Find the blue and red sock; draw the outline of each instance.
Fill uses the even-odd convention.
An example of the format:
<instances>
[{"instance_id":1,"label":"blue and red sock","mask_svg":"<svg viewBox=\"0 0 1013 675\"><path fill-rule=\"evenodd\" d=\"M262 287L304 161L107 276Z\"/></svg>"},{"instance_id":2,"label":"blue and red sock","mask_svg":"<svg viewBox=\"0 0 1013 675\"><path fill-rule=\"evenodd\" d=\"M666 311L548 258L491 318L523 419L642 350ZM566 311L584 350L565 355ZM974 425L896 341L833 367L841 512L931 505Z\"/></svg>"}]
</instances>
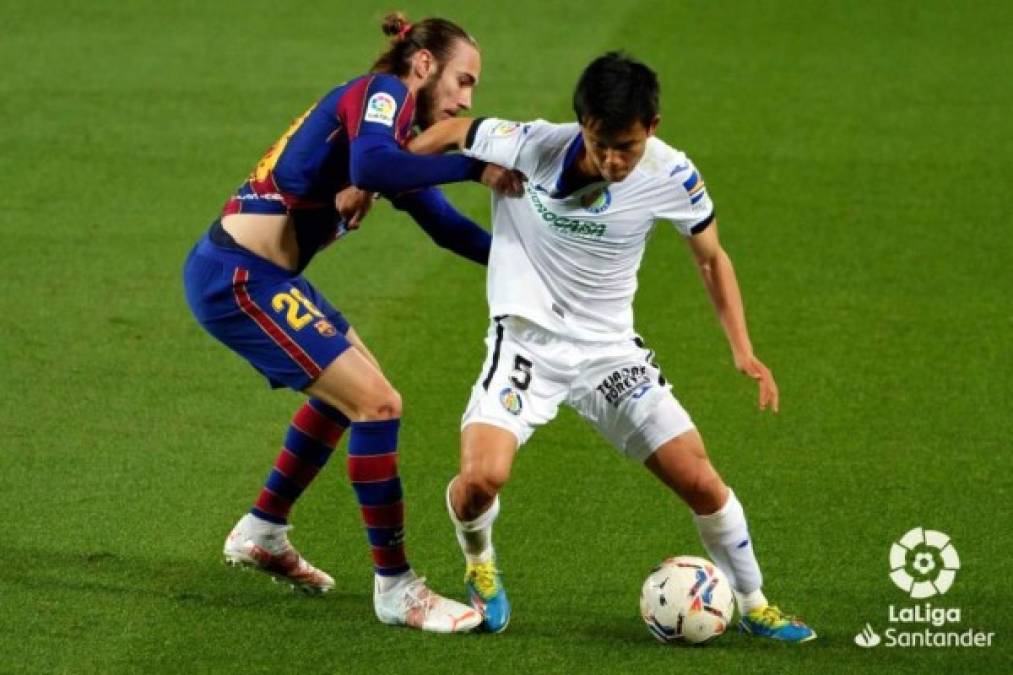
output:
<instances>
[{"instance_id":1,"label":"blue and red sock","mask_svg":"<svg viewBox=\"0 0 1013 675\"><path fill-rule=\"evenodd\" d=\"M397 443L400 419L378 421L354 422L351 426L348 448L348 467L349 477L358 498L377 575L393 576L405 573L410 569L404 549L404 511L402 487L397 468Z\"/></svg>"},{"instance_id":2,"label":"blue and red sock","mask_svg":"<svg viewBox=\"0 0 1013 675\"><path fill-rule=\"evenodd\" d=\"M295 414L286 436L284 446L276 461L274 466L251 511L256 517L278 524L286 524L291 508L328 460L350 421L338 410L317 399L310 399Z\"/></svg>"}]
</instances>

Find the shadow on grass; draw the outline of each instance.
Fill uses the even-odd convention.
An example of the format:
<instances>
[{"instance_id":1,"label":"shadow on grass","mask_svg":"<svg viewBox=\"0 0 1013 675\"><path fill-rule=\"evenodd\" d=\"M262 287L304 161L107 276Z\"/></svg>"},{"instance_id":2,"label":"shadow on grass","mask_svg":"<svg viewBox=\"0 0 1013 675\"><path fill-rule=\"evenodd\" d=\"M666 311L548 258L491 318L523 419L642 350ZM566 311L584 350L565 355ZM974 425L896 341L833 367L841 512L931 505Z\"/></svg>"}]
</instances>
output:
<instances>
[{"instance_id":1,"label":"shadow on grass","mask_svg":"<svg viewBox=\"0 0 1013 675\"><path fill-rule=\"evenodd\" d=\"M272 606L272 611L295 615L314 614L323 603L333 613L335 602L352 612L372 611L371 592L332 591L324 596L308 596L255 571L184 559L161 558L154 559L108 551L64 551L41 549L6 549L11 561L0 567L0 582L31 590L41 597L80 593L95 594L113 599L122 598L154 599L179 605L263 612L266 604Z\"/></svg>"},{"instance_id":2,"label":"shadow on grass","mask_svg":"<svg viewBox=\"0 0 1013 675\"><path fill-rule=\"evenodd\" d=\"M675 650L681 653L695 653L704 649L708 651L734 652L768 650L791 650L820 651L835 646L839 641L836 636L829 636L825 631L820 633L818 639L804 645L794 645L773 640L753 637L739 632L736 619L728 628L725 634L705 645L700 646L683 643L663 644L652 637L639 617L628 619L617 617L601 615L589 621L585 620L579 624L572 624L570 635L596 645L608 645L617 649L642 649L655 647L660 650Z\"/></svg>"}]
</instances>

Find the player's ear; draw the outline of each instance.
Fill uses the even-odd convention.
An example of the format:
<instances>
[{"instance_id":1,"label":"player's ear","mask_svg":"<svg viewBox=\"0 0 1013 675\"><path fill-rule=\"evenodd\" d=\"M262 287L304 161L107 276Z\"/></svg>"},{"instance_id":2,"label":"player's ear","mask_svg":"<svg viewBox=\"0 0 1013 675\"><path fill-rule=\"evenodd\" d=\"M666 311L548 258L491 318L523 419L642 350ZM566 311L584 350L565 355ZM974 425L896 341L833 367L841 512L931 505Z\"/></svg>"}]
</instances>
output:
<instances>
[{"instance_id":1,"label":"player's ear","mask_svg":"<svg viewBox=\"0 0 1013 675\"><path fill-rule=\"evenodd\" d=\"M428 79L431 73L434 72L435 58L432 52L427 49L420 49L412 55L412 61L413 75L424 81Z\"/></svg>"},{"instance_id":2,"label":"player's ear","mask_svg":"<svg viewBox=\"0 0 1013 675\"><path fill-rule=\"evenodd\" d=\"M647 129L647 134L649 137L654 135L660 123L661 119L661 115L655 115L648 128Z\"/></svg>"}]
</instances>

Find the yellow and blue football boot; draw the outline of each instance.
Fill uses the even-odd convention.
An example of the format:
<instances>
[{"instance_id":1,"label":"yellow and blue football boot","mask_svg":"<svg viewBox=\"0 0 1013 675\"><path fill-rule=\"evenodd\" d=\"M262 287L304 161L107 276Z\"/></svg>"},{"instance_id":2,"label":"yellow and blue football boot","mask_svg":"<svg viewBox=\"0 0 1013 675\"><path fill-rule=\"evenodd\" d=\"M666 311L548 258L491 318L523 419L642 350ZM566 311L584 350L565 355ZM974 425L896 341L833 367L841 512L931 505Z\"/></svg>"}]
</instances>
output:
<instances>
[{"instance_id":1,"label":"yellow and blue football boot","mask_svg":"<svg viewBox=\"0 0 1013 675\"><path fill-rule=\"evenodd\" d=\"M466 570L465 582L471 606L479 611L484 619L479 629L493 633L498 633L504 631L509 622L511 611L510 604L499 572L496 568L494 562L490 562L476 564L468 563Z\"/></svg>"},{"instance_id":2,"label":"yellow and blue football boot","mask_svg":"<svg viewBox=\"0 0 1013 675\"><path fill-rule=\"evenodd\" d=\"M750 611L742 617L739 625L740 631L755 636L788 642L800 643L815 639L817 634L797 617L783 613L777 606L767 605Z\"/></svg>"}]
</instances>

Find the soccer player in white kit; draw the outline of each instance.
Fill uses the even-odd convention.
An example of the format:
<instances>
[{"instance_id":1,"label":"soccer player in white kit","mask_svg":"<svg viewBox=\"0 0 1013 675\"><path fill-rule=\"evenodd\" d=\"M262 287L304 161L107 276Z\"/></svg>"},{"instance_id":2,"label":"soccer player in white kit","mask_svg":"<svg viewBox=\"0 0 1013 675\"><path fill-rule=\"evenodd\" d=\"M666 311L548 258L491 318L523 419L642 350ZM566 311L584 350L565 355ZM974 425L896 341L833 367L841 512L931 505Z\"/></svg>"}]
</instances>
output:
<instances>
[{"instance_id":1,"label":"soccer player in white kit","mask_svg":"<svg viewBox=\"0 0 1013 675\"><path fill-rule=\"evenodd\" d=\"M523 197L493 196L493 238L487 282L491 324L487 338L488 353L463 417L461 468L447 489L447 504L467 564L466 583L472 604L483 612L487 631L503 631L510 618L510 605L493 557L492 526L500 511L498 493L507 481L518 448L541 426L554 418L561 402L573 407L622 453L642 463L691 507L705 549L730 580L736 595L744 633L799 643L816 637L807 625L768 603L761 589L762 578L741 504L713 467L691 418L674 396L651 352L634 331L632 305L646 242L656 220L670 220L689 245L731 347L736 368L759 383L759 408L778 410L778 391L770 370L754 355L733 267L718 238L714 209L701 175L686 155L653 136L659 121L657 76L647 66L614 51L593 61L582 74L573 99L578 123L514 122L497 119L453 119L434 125L411 144L414 152L437 152L456 147L469 156L516 170L527 179Z\"/></svg>"}]
</instances>

